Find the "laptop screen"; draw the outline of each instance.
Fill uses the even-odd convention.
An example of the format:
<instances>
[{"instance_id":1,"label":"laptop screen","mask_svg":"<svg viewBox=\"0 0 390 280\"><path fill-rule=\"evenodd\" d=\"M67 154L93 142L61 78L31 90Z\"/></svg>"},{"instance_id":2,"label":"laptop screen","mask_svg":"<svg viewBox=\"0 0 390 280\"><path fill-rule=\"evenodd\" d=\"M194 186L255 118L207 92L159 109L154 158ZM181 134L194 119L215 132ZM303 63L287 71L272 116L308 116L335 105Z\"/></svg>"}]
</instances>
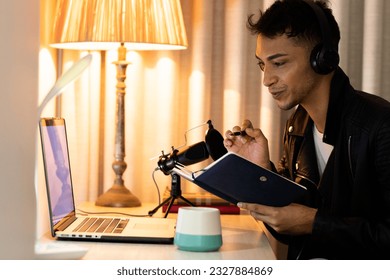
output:
<instances>
[{"instance_id":1,"label":"laptop screen","mask_svg":"<svg viewBox=\"0 0 390 280\"><path fill-rule=\"evenodd\" d=\"M40 119L40 128L44 166L45 170L45 174L50 213L52 226L56 225L62 218L75 211L70 168L65 121L61 118Z\"/></svg>"}]
</instances>

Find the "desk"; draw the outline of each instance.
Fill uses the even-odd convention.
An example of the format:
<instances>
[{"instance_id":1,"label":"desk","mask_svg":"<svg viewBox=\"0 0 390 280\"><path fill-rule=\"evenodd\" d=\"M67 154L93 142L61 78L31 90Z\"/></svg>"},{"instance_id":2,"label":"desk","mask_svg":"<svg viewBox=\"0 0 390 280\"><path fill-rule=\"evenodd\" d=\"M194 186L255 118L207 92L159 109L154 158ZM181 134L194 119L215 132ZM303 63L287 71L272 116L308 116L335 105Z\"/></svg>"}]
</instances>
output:
<instances>
[{"instance_id":1,"label":"desk","mask_svg":"<svg viewBox=\"0 0 390 280\"><path fill-rule=\"evenodd\" d=\"M76 241L58 241L51 238L50 234L45 235L40 242L54 242L59 244L62 242L70 242L88 248L88 252L84 255L83 259L96 260L115 260L122 259L129 260L133 259L140 260L200 260L204 259L215 260L255 259L272 260L277 259L265 234L259 224L250 216L246 214L238 215L221 215L222 232L223 244L219 251L213 252L190 252L178 250L175 245L123 243L90 242ZM142 207L132 208L115 208L97 207L91 202L79 205L78 209L90 212L102 212L106 211L136 214L145 214L150 210L154 208L155 204L148 204L144 203ZM176 214L169 213L168 218L176 218ZM154 217L164 216L161 212L157 212Z\"/></svg>"}]
</instances>

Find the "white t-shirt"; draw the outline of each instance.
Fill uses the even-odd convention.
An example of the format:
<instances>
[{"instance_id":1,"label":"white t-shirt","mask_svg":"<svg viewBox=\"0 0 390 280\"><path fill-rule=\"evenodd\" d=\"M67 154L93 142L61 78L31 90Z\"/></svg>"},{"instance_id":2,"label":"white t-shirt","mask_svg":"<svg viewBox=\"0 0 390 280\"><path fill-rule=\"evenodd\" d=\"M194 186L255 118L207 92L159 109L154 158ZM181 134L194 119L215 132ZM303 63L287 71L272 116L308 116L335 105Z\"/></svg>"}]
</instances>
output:
<instances>
[{"instance_id":1,"label":"white t-shirt","mask_svg":"<svg viewBox=\"0 0 390 280\"><path fill-rule=\"evenodd\" d=\"M323 174L326 164L333 149L333 146L323 142L323 134L319 132L315 125L313 125L313 134L316 153L317 160L320 176Z\"/></svg>"}]
</instances>

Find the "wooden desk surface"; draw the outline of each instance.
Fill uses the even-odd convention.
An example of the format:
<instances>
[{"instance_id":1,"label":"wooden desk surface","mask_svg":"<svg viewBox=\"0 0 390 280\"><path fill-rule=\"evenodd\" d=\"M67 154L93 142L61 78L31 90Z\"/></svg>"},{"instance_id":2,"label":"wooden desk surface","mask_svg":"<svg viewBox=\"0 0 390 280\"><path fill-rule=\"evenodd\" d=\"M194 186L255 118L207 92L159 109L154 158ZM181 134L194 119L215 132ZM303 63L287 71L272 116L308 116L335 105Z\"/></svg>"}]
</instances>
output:
<instances>
[{"instance_id":1,"label":"wooden desk surface","mask_svg":"<svg viewBox=\"0 0 390 280\"><path fill-rule=\"evenodd\" d=\"M223 244L219 251L213 252L190 252L178 250L175 245L144 244L128 243L85 242L79 241L61 241L53 240L49 234L45 235L41 240L43 242L54 242L58 244L65 242L70 242L88 248L88 252L84 255L83 259L97 260L102 259L107 260L124 259L128 260L132 259L141 260L172 260L176 259L187 260L199 260L204 259L221 260L231 260L240 259L253 260L257 259L268 260L276 260L275 255L265 234L259 224L250 216L246 214L238 215L221 215L222 232ZM134 208L115 208L97 207L91 202L79 205L78 209L91 212L102 212L107 211L134 214L147 214L148 211L153 209L155 205L151 204L144 204L140 207ZM168 218L176 218L176 214L169 213ZM155 217L163 216L161 211L155 214Z\"/></svg>"}]
</instances>

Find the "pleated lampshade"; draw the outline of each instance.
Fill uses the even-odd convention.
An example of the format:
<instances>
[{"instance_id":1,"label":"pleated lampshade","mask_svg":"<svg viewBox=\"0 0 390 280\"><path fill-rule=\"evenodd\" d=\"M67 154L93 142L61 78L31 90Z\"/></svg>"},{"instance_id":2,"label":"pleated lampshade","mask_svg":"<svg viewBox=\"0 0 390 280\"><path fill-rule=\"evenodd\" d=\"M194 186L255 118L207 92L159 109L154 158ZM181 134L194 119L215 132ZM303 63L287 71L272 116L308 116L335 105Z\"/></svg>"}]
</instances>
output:
<instances>
[{"instance_id":1,"label":"pleated lampshade","mask_svg":"<svg viewBox=\"0 0 390 280\"><path fill-rule=\"evenodd\" d=\"M118 43L123 43L126 48L130 50L167 50L184 49L188 46L180 2L180 0L59 0L57 4L53 36L51 46L56 48L67 49L90 50L105 50L118 47Z\"/></svg>"}]
</instances>

